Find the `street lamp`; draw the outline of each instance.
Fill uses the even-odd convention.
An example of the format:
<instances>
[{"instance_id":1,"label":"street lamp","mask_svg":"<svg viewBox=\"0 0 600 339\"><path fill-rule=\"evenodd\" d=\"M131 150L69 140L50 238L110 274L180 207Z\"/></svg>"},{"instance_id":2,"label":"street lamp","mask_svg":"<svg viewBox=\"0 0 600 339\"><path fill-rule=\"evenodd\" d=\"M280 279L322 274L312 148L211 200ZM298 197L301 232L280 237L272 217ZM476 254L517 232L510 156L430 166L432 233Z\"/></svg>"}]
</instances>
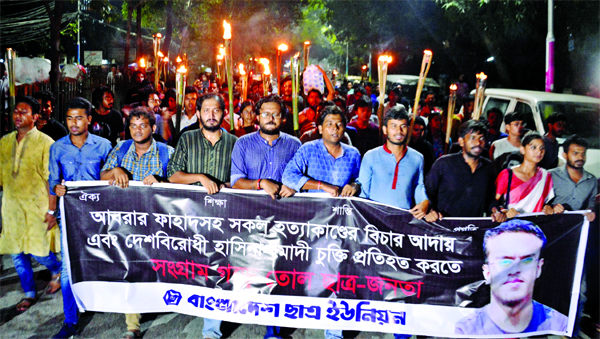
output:
<instances>
[{"instance_id":1,"label":"street lamp","mask_svg":"<svg viewBox=\"0 0 600 339\"><path fill-rule=\"evenodd\" d=\"M309 51L311 43L310 41L305 41L303 47L304 45L303 53L304 51L304 70L306 70L306 68L308 65L309 55Z\"/></svg>"},{"instance_id":2,"label":"street lamp","mask_svg":"<svg viewBox=\"0 0 600 339\"><path fill-rule=\"evenodd\" d=\"M277 60L276 58L277 66L277 83L278 95L281 95L280 81L281 67L281 63L282 53L288 50L288 45L284 44L280 44L278 47L277 52Z\"/></svg>"}]
</instances>

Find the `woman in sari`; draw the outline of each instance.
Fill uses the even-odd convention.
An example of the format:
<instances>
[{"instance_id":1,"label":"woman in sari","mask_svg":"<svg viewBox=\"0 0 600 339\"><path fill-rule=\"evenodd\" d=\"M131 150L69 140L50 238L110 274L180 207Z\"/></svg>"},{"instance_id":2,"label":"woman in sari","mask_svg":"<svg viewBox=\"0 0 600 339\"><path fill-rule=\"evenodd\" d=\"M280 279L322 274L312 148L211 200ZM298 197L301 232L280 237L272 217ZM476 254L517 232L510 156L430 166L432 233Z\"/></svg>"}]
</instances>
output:
<instances>
[{"instance_id":1,"label":"woman in sari","mask_svg":"<svg viewBox=\"0 0 600 339\"><path fill-rule=\"evenodd\" d=\"M503 201L504 212L508 218L512 218L521 213L545 212L545 214L562 213L558 204L555 211L548 203L554 196L553 185L551 174L547 171L539 166L539 162L543 159L545 151L542 137L538 132L531 131L522 138L520 152L523 156L523 162L519 165L508 169L504 169L498 176L496 182L496 200Z\"/></svg>"}]
</instances>

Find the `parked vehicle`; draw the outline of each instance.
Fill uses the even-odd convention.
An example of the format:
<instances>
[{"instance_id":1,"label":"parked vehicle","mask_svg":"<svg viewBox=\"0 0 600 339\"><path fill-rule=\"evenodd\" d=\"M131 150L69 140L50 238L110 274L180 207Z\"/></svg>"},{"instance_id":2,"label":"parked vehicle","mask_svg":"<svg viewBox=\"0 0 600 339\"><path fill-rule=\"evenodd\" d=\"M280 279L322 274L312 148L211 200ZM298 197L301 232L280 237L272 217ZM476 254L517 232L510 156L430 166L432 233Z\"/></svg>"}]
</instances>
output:
<instances>
[{"instance_id":1,"label":"parked vehicle","mask_svg":"<svg viewBox=\"0 0 600 339\"><path fill-rule=\"evenodd\" d=\"M482 116L487 117L487 111L493 108L498 108L505 114L509 112L518 111L526 115L526 129L535 130L544 135L547 129L546 119L555 112L561 112L567 116L567 127L565 135L558 139L561 144L568 135L576 134L586 139L589 144L585 169L600 178L600 99L584 96L512 89L492 89L485 89L485 96L483 107ZM562 148L559 152L559 165L565 164ZM504 122L500 130L504 130ZM475 95L475 90L470 93Z\"/></svg>"}]
</instances>

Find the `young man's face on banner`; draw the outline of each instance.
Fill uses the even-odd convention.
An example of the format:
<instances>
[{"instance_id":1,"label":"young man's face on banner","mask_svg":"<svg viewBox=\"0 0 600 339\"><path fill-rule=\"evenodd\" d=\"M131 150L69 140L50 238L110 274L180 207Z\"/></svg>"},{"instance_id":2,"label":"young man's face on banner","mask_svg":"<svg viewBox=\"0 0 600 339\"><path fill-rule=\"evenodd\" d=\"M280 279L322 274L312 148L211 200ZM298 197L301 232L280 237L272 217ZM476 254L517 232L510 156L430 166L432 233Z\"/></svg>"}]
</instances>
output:
<instances>
[{"instance_id":1,"label":"young man's face on banner","mask_svg":"<svg viewBox=\"0 0 600 339\"><path fill-rule=\"evenodd\" d=\"M543 261L540 257L540 252L543 244L541 240L533 234L521 232L506 232L489 239L486 244L487 254L487 263L483 265L483 273L486 281L490 286L492 297L505 306L511 307L532 299L535 281L540 276Z\"/></svg>"}]
</instances>

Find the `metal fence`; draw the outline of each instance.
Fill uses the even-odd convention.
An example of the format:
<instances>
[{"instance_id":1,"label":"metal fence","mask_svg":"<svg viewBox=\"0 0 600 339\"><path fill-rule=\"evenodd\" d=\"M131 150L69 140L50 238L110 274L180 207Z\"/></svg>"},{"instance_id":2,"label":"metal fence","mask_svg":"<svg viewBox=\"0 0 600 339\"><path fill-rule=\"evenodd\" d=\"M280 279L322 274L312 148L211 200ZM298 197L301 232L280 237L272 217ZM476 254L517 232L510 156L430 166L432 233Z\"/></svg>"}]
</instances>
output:
<instances>
[{"instance_id":1,"label":"metal fence","mask_svg":"<svg viewBox=\"0 0 600 339\"><path fill-rule=\"evenodd\" d=\"M91 94L94 89L106 84L106 74L104 74L101 67L88 67L88 73L78 80L64 79L59 81L58 95L55 99L53 115L53 118L62 123L65 123L66 108L68 101L75 97L83 97L91 101ZM26 84L15 87L17 96L30 96L39 91L51 91L50 81L31 84ZM12 123L11 112L4 111L2 114L2 129L0 132L3 135L12 131Z\"/></svg>"}]
</instances>

